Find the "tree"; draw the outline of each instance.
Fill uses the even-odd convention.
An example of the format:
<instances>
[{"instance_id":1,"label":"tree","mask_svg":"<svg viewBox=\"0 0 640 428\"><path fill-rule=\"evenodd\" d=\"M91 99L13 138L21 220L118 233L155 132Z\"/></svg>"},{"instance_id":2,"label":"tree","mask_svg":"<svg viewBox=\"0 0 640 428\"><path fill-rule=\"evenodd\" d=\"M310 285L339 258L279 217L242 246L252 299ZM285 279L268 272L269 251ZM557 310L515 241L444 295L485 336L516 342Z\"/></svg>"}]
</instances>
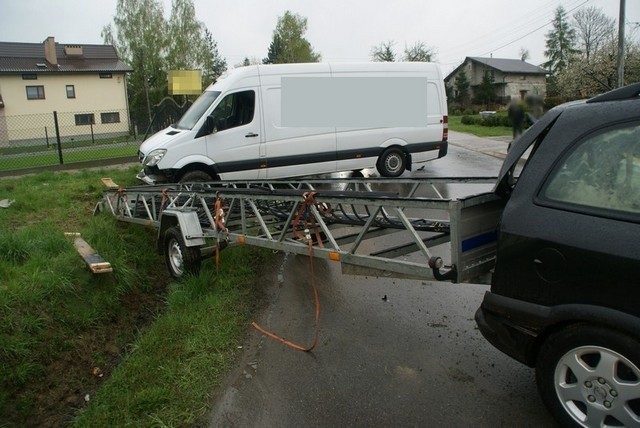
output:
<instances>
[{"instance_id":1,"label":"tree","mask_svg":"<svg viewBox=\"0 0 640 428\"><path fill-rule=\"evenodd\" d=\"M570 25L566 17L566 13L563 7L559 6L555 12L555 16L552 22L553 28L546 35L546 49L544 54L549 60L542 65L548 70L554 73L561 71L568 65L573 55L579 52L575 47L575 40L576 36L575 31Z\"/></svg>"},{"instance_id":2,"label":"tree","mask_svg":"<svg viewBox=\"0 0 640 428\"><path fill-rule=\"evenodd\" d=\"M170 17L168 23L168 34L166 64L169 70L185 70L201 68L205 60L207 49L203 35L204 28L204 24L196 18L195 8L192 0L172 0L172 8Z\"/></svg>"},{"instance_id":3,"label":"tree","mask_svg":"<svg viewBox=\"0 0 640 428\"><path fill-rule=\"evenodd\" d=\"M469 98L469 94L470 82L464 69L458 73L455 79L455 84L456 92L454 97L454 101L458 103L464 107L468 104Z\"/></svg>"},{"instance_id":4,"label":"tree","mask_svg":"<svg viewBox=\"0 0 640 428\"><path fill-rule=\"evenodd\" d=\"M528 49L524 47L521 47L519 51L520 60L525 61L530 58L530 53Z\"/></svg>"},{"instance_id":5,"label":"tree","mask_svg":"<svg viewBox=\"0 0 640 428\"><path fill-rule=\"evenodd\" d=\"M161 0L117 0L116 12L112 23L103 27L102 36L105 42L115 46L121 59L129 64L133 71L127 80L130 112L135 122L151 121L152 107L168 94L167 71L171 69L202 69L203 84L208 85L226 69L226 61L219 55L216 44L211 34L201 21L197 21L193 0L172 0L172 9L169 21L165 21Z\"/></svg>"},{"instance_id":6,"label":"tree","mask_svg":"<svg viewBox=\"0 0 640 428\"><path fill-rule=\"evenodd\" d=\"M396 43L392 41L386 41L388 42L383 42L378 45L373 47L371 51L371 57L372 61L377 62L394 62L396 59L396 55L393 49L393 45Z\"/></svg>"},{"instance_id":7,"label":"tree","mask_svg":"<svg viewBox=\"0 0 640 428\"><path fill-rule=\"evenodd\" d=\"M282 50L282 43L278 34L274 34L272 40L268 49L267 57L263 58L263 64L274 64L278 62L279 55Z\"/></svg>"},{"instance_id":8,"label":"tree","mask_svg":"<svg viewBox=\"0 0 640 428\"><path fill-rule=\"evenodd\" d=\"M420 61L423 62L431 62L435 57L435 53L433 48L427 47L425 43L421 41L417 41L413 46L409 47L405 46L404 55L403 61L416 62Z\"/></svg>"},{"instance_id":9,"label":"tree","mask_svg":"<svg viewBox=\"0 0 640 428\"><path fill-rule=\"evenodd\" d=\"M276 28L273 33L273 38L269 48L267 56L262 62L266 64L289 63L299 63L318 62L322 56L314 51L310 43L304 36L307 29L307 18L286 11L284 15L278 18Z\"/></svg>"},{"instance_id":10,"label":"tree","mask_svg":"<svg viewBox=\"0 0 640 428\"><path fill-rule=\"evenodd\" d=\"M129 106L134 119L142 120L146 117L151 121L151 105L157 103L164 95L156 87L166 81L166 68L164 64L164 56L166 49L166 23L164 19L162 3L157 0L117 0L116 13L113 22L113 27L109 24L103 28L102 33L105 43L113 44L116 48L121 59L129 64L133 70L128 80Z\"/></svg>"},{"instance_id":11,"label":"tree","mask_svg":"<svg viewBox=\"0 0 640 428\"><path fill-rule=\"evenodd\" d=\"M617 37L613 37L591 53L588 61L585 53L571 63L565 70L558 74L556 81L559 95L567 99L575 99L588 98L617 87ZM628 82L640 81L640 43L631 40L625 47L625 68L624 79Z\"/></svg>"},{"instance_id":12,"label":"tree","mask_svg":"<svg viewBox=\"0 0 640 428\"><path fill-rule=\"evenodd\" d=\"M615 20L604 14L600 8L592 7L578 10L573 16L573 26L576 32L576 38L577 44L581 51L587 62L589 62L593 54L599 50L607 41L611 41L615 36Z\"/></svg>"},{"instance_id":13,"label":"tree","mask_svg":"<svg viewBox=\"0 0 640 428\"><path fill-rule=\"evenodd\" d=\"M488 69L484 74L481 82L476 89L476 93L475 102L479 104L484 104L488 106L490 103L494 102L496 98L495 91L494 83L494 79L491 72Z\"/></svg>"},{"instance_id":14,"label":"tree","mask_svg":"<svg viewBox=\"0 0 640 428\"><path fill-rule=\"evenodd\" d=\"M610 18L596 8L587 8L574 14L573 25L577 34L577 44L581 49L579 53L572 56L572 60L565 68L554 75L548 87L548 92L568 100L591 97L617 87L617 33L615 27L615 20ZM640 80L640 45L630 33L629 42L625 44L625 81L631 82Z\"/></svg>"},{"instance_id":15,"label":"tree","mask_svg":"<svg viewBox=\"0 0 640 428\"><path fill-rule=\"evenodd\" d=\"M234 65L234 68L236 68L253 65L258 65L264 63L260 59L256 57L251 57L250 59L247 55L243 60L243 61Z\"/></svg>"},{"instance_id":16,"label":"tree","mask_svg":"<svg viewBox=\"0 0 640 428\"><path fill-rule=\"evenodd\" d=\"M203 54L204 58L202 70L203 70L203 86L205 87L214 82L217 78L225 72L227 68L227 64L225 59L221 57L218 51L217 44L209 30L205 28L204 33L205 49Z\"/></svg>"}]
</instances>

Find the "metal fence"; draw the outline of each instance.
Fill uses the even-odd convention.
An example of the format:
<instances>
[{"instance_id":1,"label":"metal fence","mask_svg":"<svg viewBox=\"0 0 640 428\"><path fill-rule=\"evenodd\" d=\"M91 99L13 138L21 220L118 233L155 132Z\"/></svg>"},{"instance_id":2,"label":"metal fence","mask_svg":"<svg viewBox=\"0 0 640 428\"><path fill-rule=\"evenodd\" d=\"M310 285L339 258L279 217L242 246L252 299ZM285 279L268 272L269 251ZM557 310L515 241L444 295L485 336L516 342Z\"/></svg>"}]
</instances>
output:
<instances>
[{"instance_id":1,"label":"metal fence","mask_svg":"<svg viewBox=\"0 0 640 428\"><path fill-rule=\"evenodd\" d=\"M135 125L131 123L126 110L110 110L108 111L76 112L55 112L40 114L12 116L0 115L0 171L10 171L89 161L129 157L135 159L141 139Z\"/></svg>"},{"instance_id":2,"label":"metal fence","mask_svg":"<svg viewBox=\"0 0 640 428\"><path fill-rule=\"evenodd\" d=\"M65 165L81 163L112 164L127 160L135 161L140 143L147 137L177 121L191 104L188 100L181 105L170 98L166 98L154 106L152 119L133 121L126 110L114 110L74 112L53 112L41 114L5 116L0 109L0 176Z\"/></svg>"}]
</instances>

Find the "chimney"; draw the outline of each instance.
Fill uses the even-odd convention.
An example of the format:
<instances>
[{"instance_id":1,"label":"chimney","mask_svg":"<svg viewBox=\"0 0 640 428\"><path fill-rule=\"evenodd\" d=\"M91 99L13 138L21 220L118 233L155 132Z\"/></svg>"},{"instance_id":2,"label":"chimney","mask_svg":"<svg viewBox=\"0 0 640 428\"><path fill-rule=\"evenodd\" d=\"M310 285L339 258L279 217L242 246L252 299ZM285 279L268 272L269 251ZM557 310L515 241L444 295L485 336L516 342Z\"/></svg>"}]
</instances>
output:
<instances>
[{"instance_id":1,"label":"chimney","mask_svg":"<svg viewBox=\"0 0 640 428\"><path fill-rule=\"evenodd\" d=\"M53 36L49 36L44 42L45 57L48 62L54 65L57 65L56 44Z\"/></svg>"}]
</instances>

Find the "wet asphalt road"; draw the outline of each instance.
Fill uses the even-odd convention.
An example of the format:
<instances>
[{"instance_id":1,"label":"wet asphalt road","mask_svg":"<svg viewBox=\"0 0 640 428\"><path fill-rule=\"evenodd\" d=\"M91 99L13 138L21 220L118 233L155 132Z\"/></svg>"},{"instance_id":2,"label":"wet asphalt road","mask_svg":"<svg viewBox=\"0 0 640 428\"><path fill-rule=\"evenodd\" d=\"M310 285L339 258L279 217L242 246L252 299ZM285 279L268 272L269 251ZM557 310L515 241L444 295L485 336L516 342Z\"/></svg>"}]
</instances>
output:
<instances>
[{"instance_id":1,"label":"wet asphalt road","mask_svg":"<svg viewBox=\"0 0 640 428\"><path fill-rule=\"evenodd\" d=\"M496 427L553 427L554 423L538 397L533 370L523 366L494 349L478 332L473 316L488 285L460 284L341 275L339 265L325 260L314 260L315 281L320 293L321 310L318 346L311 354L293 350L252 330L243 345L243 357L229 376L225 387L217 391L216 407L210 416L210 427L283 427L306 426L403 427L407 426ZM309 279L309 261L308 257L288 255L277 258L277 265L263 274L267 303L255 320L265 327L303 344L309 344L313 336L313 297ZM429 164L412 175L463 176L496 175L502 161L482 154L451 146L449 156Z\"/></svg>"}]
</instances>

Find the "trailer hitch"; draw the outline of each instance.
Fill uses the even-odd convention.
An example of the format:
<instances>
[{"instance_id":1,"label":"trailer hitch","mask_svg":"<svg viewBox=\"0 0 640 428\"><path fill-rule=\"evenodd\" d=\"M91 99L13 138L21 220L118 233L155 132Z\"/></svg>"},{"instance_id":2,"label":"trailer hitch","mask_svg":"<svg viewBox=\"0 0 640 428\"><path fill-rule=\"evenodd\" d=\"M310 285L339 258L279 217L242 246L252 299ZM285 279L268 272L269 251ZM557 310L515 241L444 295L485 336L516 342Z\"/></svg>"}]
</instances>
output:
<instances>
[{"instance_id":1,"label":"trailer hitch","mask_svg":"<svg viewBox=\"0 0 640 428\"><path fill-rule=\"evenodd\" d=\"M457 269L455 265L452 265L449 269L444 272L440 270L443 266L443 262L442 258L438 257L432 257L428 260L428 264L430 268L431 268L435 279L439 281L450 281L455 282L457 278Z\"/></svg>"}]
</instances>

